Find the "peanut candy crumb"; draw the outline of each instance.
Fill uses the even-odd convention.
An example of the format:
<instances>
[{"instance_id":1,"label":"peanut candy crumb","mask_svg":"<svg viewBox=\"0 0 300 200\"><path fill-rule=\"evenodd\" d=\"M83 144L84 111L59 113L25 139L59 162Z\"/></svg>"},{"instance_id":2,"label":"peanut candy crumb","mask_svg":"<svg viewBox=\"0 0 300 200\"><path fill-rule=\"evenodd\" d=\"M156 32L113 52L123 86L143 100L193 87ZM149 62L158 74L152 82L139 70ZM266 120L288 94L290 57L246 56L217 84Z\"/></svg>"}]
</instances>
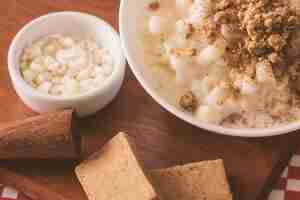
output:
<instances>
[{"instance_id":1,"label":"peanut candy crumb","mask_svg":"<svg viewBox=\"0 0 300 200\"><path fill-rule=\"evenodd\" d=\"M197 54L197 50L193 48L173 48L175 49L171 49L170 53L178 57L183 56L190 56L190 57L198 55Z\"/></svg>"},{"instance_id":2,"label":"peanut candy crumb","mask_svg":"<svg viewBox=\"0 0 300 200\"><path fill-rule=\"evenodd\" d=\"M181 97L179 101L179 105L182 106L180 107L186 111L191 112L195 112L199 105L199 103L196 96L193 94L194 93L190 91L188 92Z\"/></svg>"},{"instance_id":3,"label":"peanut candy crumb","mask_svg":"<svg viewBox=\"0 0 300 200\"><path fill-rule=\"evenodd\" d=\"M155 1L153 2L148 5L148 9L151 11L158 11L160 8L160 2L159 1Z\"/></svg>"}]
</instances>

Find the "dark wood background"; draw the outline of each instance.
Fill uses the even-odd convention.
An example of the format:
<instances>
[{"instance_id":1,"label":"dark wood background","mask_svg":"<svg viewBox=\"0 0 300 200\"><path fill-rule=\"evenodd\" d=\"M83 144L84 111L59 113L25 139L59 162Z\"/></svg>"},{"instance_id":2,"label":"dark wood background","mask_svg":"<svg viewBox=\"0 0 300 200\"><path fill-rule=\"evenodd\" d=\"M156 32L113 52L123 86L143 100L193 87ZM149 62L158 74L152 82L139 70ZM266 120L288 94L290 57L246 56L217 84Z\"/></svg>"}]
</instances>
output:
<instances>
[{"instance_id":1,"label":"dark wood background","mask_svg":"<svg viewBox=\"0 0 300 200\"><path fill-rule=\"evenodd\" d=\"M116 100L105 109L94 116L80 120L80 126L81 132L84 138L83 142L84 152L86 156L100 148L104 142L120 131L126 132L136 139L141 150L140 154L149 169L170 166L176 164L183 164L187 162L220 158L224 158L233 191L237 200L244 200L265 199L266 195L271 188L272 183L276 180L300 141L300 135L296 133L288 135L262 139L248 139L223 136L198 129L178 119L164 110L146 93L134 77L128 67L124 85ZM50 12L69 10L87 12L104 18L117 28L117 24L119 0L7 0L0 3L0 117L0 122L2 123L35 115L30 109L26 108L16 95L10 82L7 69L7 53L11 40L20 28L34 18ZM54 190L59 192L73 200L82 200L86 198L73 172L76 162L62 161L0 161L0 165L13 169Z\"/></svg>"}]
</instances>

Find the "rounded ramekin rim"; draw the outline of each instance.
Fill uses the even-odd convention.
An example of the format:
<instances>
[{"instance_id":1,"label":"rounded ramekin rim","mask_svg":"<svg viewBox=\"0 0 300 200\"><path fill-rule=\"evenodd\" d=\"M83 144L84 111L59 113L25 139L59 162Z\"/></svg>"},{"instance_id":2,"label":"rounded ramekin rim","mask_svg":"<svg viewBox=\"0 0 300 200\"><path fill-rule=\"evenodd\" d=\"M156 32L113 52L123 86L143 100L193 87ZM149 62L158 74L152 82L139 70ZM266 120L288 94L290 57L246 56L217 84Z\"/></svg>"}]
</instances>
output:
<instances>
[{"instance_id":1,"label":"rounded ramekin rim","mask_svg":"<svg viewBox=\"0 0 300 200\"><path fill-rule=\"evenodd\" d=\"M24 33L25 31L29 29L36 24L51 17L55 17L61 15L78 15L84 17L90 17L95 19L101 24L109 28L113 37L117 42L121 48L121 43L119 35L115 29L107 22L101 18L97 16L90 14L82 12L74 11L62 11L58 12L53 12L39 17L32 20L22 27L13 39L10 45L8 53L8 67L10 76L14 85L15 85L19 88L24 88L23 92L31 96L34 96L42 100L47 101L63 102L72 101L81 101L98 95L102 93L109 88L112 83L116 81L125 74L126 60L122 50L120 50L120 62L114 64L114 69L112 74L104 81L102 85L98 87L84 93L78 95L70 96L56 96L48 94L44 94L38 91L33 88L24 80L20 74L19 67L15 65L13 61L16 57L13 52L17 47L17 43Z\"/></svg>"}]
</instances>

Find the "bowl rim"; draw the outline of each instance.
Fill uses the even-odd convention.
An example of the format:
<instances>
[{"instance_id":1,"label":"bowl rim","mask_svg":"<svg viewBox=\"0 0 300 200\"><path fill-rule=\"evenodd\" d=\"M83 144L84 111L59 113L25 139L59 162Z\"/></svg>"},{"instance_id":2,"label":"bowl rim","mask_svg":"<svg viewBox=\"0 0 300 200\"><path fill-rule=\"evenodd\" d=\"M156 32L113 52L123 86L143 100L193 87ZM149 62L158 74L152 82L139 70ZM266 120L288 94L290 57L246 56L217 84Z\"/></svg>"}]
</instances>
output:
<instances>
[{"instance_id":1,"label":"bowl rim","mask_svg":"<svg viewBox=\"0 0 300 200\"><path fill-rule=\"evenodd\" d=\"M204 123L197 120L193 117L185 113L174 106L170 104L153 89L143 76L138 66L145 65L141 63L138 64L135 60L129 47L128 39L127 41L126 37L126 33L125 20L128 20L130 15L126 13L125 4L130 0L121 0L120 4L119 15L119 23L120 35L123 51L126 57L130 67L136 77L142 86L151 97L159 104L165 109L177 117L187 122L196 127L201 128L208 131L220 134L230 136L249 138L267 137L281 135L289 133L296 130L300 128L300 122L295 122L277 127L267 128L241 128L243 129L228 128L212 124Z\"/></svg>"},{"instance_id":2,"label":"bowl rim","mask_svg":"<svg viewBox=\"0 0 300 200\"><path fill-rule=\"evenodd\" d=\"M121 48L121 41L119 35L115 29L107 22L103 19L97 16L90 14L82 12L74 11L60 11L58 12L52 12L41 16L34 19L23 26L18 32L13 39L11 43L9 48L7 57L9 74L14 85L15 85L19 88L23 88L26 95L34 96L41 99L41 100L48 101L64 102L68 101L72 102L79 101L94 97L100 94L109 89L112 83L117 81L121 75L125 73L126 59L122 51L120 51L120 59L118 63L114 62L114 68L112 74L104 81L102 85L89 91L77 95L71 96L56 96L42 93L36 90L27 83L21 75L19 70L18 61L15 65L13 61L15 59L19 59L14 53L15 49L17 48L18 42L23 35L25 31L29 29L39 23L53 17L66 16L72 16L76 15L82 17L88 17L97 21L96 25L108 27L113 37Z\"/></svg>"}]
</instances>

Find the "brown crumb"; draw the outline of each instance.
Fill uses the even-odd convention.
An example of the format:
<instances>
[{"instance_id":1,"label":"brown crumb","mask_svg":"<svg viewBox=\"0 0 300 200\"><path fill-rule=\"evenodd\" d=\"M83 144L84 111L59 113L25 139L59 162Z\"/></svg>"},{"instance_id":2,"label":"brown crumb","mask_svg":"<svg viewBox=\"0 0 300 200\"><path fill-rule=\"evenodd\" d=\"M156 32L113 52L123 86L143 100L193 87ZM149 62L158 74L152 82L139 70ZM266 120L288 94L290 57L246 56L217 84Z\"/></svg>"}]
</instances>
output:
<instances>
[{"instance_id":1,"label":"brown crumb","mask_svg":"<svg viewBox=\"0 0 300 200\"><path fill-rule=\"evenodd\" d=\"M283 62L282 58L279 54L275 53L271 53L268 57L268 59L271 63L275 64L279 64Z\"/></svg>"},{"instance_id":2,"label":"brown crumb","mask_svg":"<svg viewBox=\"0 0 300 200\"><path fill-rule=\"evenodd\" d=\"M155 1L153 2L148 5L148 9L151 11L158 11L160 9L160 5L159 1Z\"/></svg>"},{"instance_id":3,"label":"brown crumb","mask_svg":"<svg viewBox=\"0 0 300 200\"><path fill-rule=\"evenodd\" d=\"M186 40L187 39L191 38L195 31L195 29L191 23L188 23L186 24L187 28L187 32L185 36Z\"/></svg>"},{"instance_id":4,"label":"brown crumb","mask_svg":"<svg viewBox=\"0 0 300 200\"><path fill-rule=\"evenodd\" d=\"M196 56L197 54L197 50L193 48L173 48L175 49L171 49L170 53L178 57L183 56Z\"/></svg>"},{"instance_id":5,"label":"brown crumb","mask_svg":"<svg viewBox=\"0 0 300 200\"><path fill-rule=\"evenodd\" d=\"M261 15L256 14L256 15L252 17L254 18L250 20L243 23L243 26L245 26L249 37L252 40L257 42L258 41L262 39L264 32L264 23Z\"/></svg>"},{"instance_id":6,"label":"brown crumb","mask_svg":"<svg viewBox=\"0 0 300 200\"><path fill-rule=\"evenodd\" d=\"M242 119L242 116L239 114L235 113L230 115L221 123L228 123L232 124Z\"/></svg>"},{"instance_id":7,"label":"brown crumb","mask_svg":"<svg viewBox=\"0 0 300 200\"><path fill-rule=\"evenodd\" d=\"M185 110L189 112L195 112L198 107L199 104L197 98L193 93L194 92L189 91L180 98L179 105Z\"/></svg>"},{"instance_id":8,"label":"brown crumb","mask_svg":"<svg viewBox=\"0 0 300 200\"><path fill-rule=\"evenodd\" d=\"M252 41L247 41L246 46L247 50L248 48L249 53L256 56L260 56L266 53L267 51L266 45L264 41L258 41L260 42L254 41L250 40Z\"/></svg>"},{"instance_id":9,"label":"brown crumb","mask_svg":"<svg viewBox=\"0 0 300 200\"><path fill-rule=\"evenodd\" d=\"M217 24L210 21L205 21L205 22L195 26L193 26L194 30L194 32L196 35L200 35L205 39L207 40L208 44L212 44L216 41L218 29Z\"/></svg>"},{"instance_id":10,"label":"brown crumb","mask_svg":"<svg viewBox=\"0 0 300 200\"><path fill-rule=\"evenodd\" d=\"M286 44L287 44L286 40L284 40L284 38L279 34L272 34L268 39L268 43L270 47L274 49L276 52L281 51Z\"/></svg>"}]
</instances>

